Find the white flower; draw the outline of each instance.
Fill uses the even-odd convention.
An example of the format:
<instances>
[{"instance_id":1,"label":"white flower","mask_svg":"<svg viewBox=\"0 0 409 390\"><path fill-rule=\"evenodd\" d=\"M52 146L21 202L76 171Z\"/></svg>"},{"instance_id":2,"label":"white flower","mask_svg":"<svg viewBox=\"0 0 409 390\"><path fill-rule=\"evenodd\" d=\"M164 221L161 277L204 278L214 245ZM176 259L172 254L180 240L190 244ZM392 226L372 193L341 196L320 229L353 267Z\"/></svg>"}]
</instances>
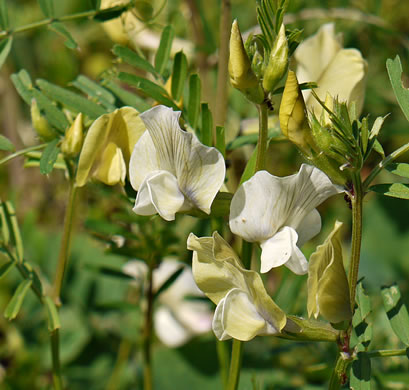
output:
<instances>
[{"instance_id":1,"label":"white flower","mask_svg":"<svg viewBox=\"0 0 409 390\"><path fill-rule=\"evenodd\" d=\"M216 231L212 237L197 238L192 232L189 236L187 243L188 250L194 250L192 262L193 274L198 287L217 305L213 321L213 330L219 341L233 338L244 341L250 340L258 335L272 335L280 333L287 321L285 313L278 307L265 290L261 277L257 272L245 269L242 265L240 260L233 250Z\"/></svg>"},{"instance_id":2,"label":"white flower","mask_svg":"<svg viewBox=\"0 0 409 390\"><path fill-rule=\"evenodd\" d=\"M356 101L357 113L361 112L364 99L367 64L360 52L356 49L343 49L340 35L336 36L333 22L322 26L317 33L304 41L299 45L294 53L294 57L297 64L296 72L299 83L310 82L316 82L318 87L315 91L320 99L324 101L328 93L340 101ZM308 109L313 110L319 119L322 108L313 96L309 90L304 90L303 94Z\"/></svg>"},{"instance_id":3,"label":"white flower","mask_svg":"<svg viewBox=\"0 0 409 390\"><path fill-rule=\"evenodd\" d=\"M193 299L189 300L186 297L202 297L203 293L199 289L195 283L190 267L178 261L169 258L163 260L158 268L153 271L153 291L157 291L178 269L183 268L182 272L172 284L164 291L158 297L160 304L154 312L154 327L156 334L162 343L170 347L178 347L184 344L196 335L208 332L211 328L212 320L213 315L207 303L202 301ZM146 263L136 260L124 264L123 272L135 278L138 285L146 285L148 269Z\"/></svg>"},{"instance_id":4,"label":"white flower","mask_svg":"<svg viewBox=\"0 0 409 390\"><path fill-rule=\"evenodd\" d=\"M285 265L296 274L305 274L308 269L307 260L299 248L307 241L316 235L321 230L321 219L316 207L329 197L336 194L340 191L321 170L303 163L298 173L284 178L273 176L265 171L259 171L248 181L239 187L232 200L231 204L229 222L231 231L249 242L259 242L262 248L261 261L261 272L268 272L271 268Z\"/></svg>"},{"instance_id":5,"label":"white flower","mask_svg":"<svg viewBox=\"0 0 409 390\"><path fill-rule=\"evenodd\" d=\"M217 149L205 146L199 142L195 135L184 131L180 128L178 123L181 113L164 106L157 106L140 115L146 126L147 130L136 144L132 153L130 164L130 179L132 186L138 193L133 211L140 215L152 215L158 213L166 220L174 220L176 212L193 208L197 208L208 214L212 203L224 180L225 174L225 163L221 154Z\"/></svg>"}]
</instances>

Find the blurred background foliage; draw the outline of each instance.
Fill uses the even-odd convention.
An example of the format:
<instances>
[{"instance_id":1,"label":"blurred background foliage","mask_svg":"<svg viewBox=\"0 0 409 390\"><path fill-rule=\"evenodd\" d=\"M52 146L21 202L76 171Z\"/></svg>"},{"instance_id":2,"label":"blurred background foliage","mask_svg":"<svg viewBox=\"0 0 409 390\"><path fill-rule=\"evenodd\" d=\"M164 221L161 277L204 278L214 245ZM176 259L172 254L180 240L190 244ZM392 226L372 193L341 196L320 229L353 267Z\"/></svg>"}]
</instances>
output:
<instances>
[{"instance_id":1,"label":"blurred background foliage","mask_svg":"<svg viewBox=\"0 0 409 390\"><path fill-rule=\"evenodd\" d=\"M71 389L108 390L141 388L140 347L141 312L133 303L129 278L119 276L121 267L127 259L137 257L137 234L131 228L136 222L144 229L150 229L151 221L132 214L128 203L121 201L121 193L95 183L82 192L76 223L77 228L69 270L63 287L62 332L62 358ZM344 34L344 46L358 48L369 63L364 114L370 113L372 118L390 113L383 127L381 138L385 151L391 151L409 140L409 127L395 100L385 67L385 60L400 55L405 75L404 84L409 85L408 51L409 47L409 2L394 0L290 0L286 22L304 30L304 37L311 36L324 22L335 21L336 30ZM64 39L45 28L37 29L16 36L12 51L0 74L0 125L2 133L11 139L18 148L35 143L35 135L31 127L29 108L16 93L9 76L24 67L34 79L41 78L65 87L81 73L96 81L113 65L112 41L100 23L85 19L65 24L79 46L72 51L63 45ZM361 274L372 301L374 330L373 348L402 348L391 330L381 303L380 286L397 281L407 304L409 301L409 201L370 195L365 200ZM21 158L0 167L0 197L14 201L21 226L26 256L46 281L52 280L57 255L66 195L63 173L55 169L49 177L42 176L36 168L24 168ZM270 338L257 338L245 346L241 389L323 389L335 356L335 347L324 344L296 343ZM50 389L51 379L48 332L44 324L44 313L30 292L17 319L11 323L0 318L0 389ZM202 100L213 106L215 99L220 0L168 0L160 14L136 32L149 31L158 38L165 25L172 24L188 56L190 69L198 69L202 79ZM153 356L156 389L162 389L210 389L221 388L214 337L209 334L176 349L168 349L156 341ZM306 278L293 275L284 268L271 273L266 283L280 307L294 314L305 314ZM189 231L204 234L210 233L210 225L179 215L174 229L162 221L151 233L162 238L163 254L177 255L181 261L190 262L184 241ZM409 389L409 362L405 357L373 360L373 389ZM241 121L256 116L255 108L229 86L229 105L226 128L229 141L242 131ZM270 145L269 170L275 174L282 175L294 173L302 159L291 144L281 142ZM348 223L350 212L341 198L327 203L321 208L324 224L321 234L304 248L308 254L324 239L336 218ZM7 5L13 27L44 19L36 0L8 0ZM232 0L232 17L238 19L243 33L256 25L255 0ZM21 277L12 271L0 282L0 305L4 310ZM63 15L89 9L84 0L60 0L55 2L56 15ZM239 173L250 153L245 147L227 156L230 163ZM112 238L116 233L129 232L128 243L136 252L120 253ZM151 59L155 49L136 40L134 44ZM161 8L162 0L151 2L154 10ZM345 230L345 255L349 247ZM386 181L388 173L378 179ZM161 229L166 229L166 234L160 236Z\"/></svg>"}]
</instances>

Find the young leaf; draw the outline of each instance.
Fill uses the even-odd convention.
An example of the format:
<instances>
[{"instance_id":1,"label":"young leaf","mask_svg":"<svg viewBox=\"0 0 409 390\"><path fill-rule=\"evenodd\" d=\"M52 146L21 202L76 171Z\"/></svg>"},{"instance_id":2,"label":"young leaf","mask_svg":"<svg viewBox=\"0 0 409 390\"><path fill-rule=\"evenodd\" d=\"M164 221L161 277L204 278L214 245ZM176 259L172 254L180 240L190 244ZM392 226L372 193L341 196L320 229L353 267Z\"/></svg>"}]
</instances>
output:
<instances>
[{"instance_id":1,"label":"young leaf","mask_svg":"<svg viewBox=\"0 0 409 390\"><path fill-rule=\"evenodd\" d=\"M39 79L35 82L41 89L41 90L51 98L66 106L70 109L72 109L78 112L82 112L85 116L86 115L91 119L95 119L100 116L108 112L102 106L95 103L77 94L66 89L53 84L45 80Z\"/></svg>"},{"instance_id":2,"label":"young leaf","mask_svg":"<svg viewBox=\"0 0 409 390\"><path fill-rule=\"evenodd\" d=\"M7 151L14 151L15 149L14 145L12 143L9 139L4 136L0 134L0 150Z\"/></svg>"},{"instance_id":3,"label":"young leaf","mask_svg":"<svg viewBox=\"0 0 409 390\"><path fill-rule=\"evenodd\" d=\"M390 172L394 174L402 177L409 178L409 164L405 163L389 163L385 168Z\"/></svg>"},{"instance_id":4,"label":"young leaf","mask_svg":"<svg viewBox=\"0 0 409 390\"><path fill-rule=\"evenodd\" d=\"M52 299L48 296L44 297L44 302L47 308L48 320L48 329L51 333L52 332L60 328L61 326L60 320L59 316L58 311Z\"/></svg>"},{"instance_id":5,"label":"young leaf","mask_svg":"<svg viewBox=\"0 0 409 390\"><path fill-rule=\"evenodd\" d=\"M187 77L187 59L183 51L179 51L181 52L176 53L174 60L172 76L172 81L171 88L172 96L176 102L181 98L183 92L183 88Z\"/></svg>"},{"instance_id":6,"label":"young leaf","mask_svg":"<svg viewBox=\"0 0 409 390\"><path fill-rule=\"evenodd\" d=\"M44 15L48 18L50 18L54 17L54 7L53 0L38 0L40 7Z\"/></svg>"},{"instance_id":7,"label":"young leaf","mask_svg":"<svg viewBox=\"0 0 409 390\"><path fill-rule=\"evenodd\" d=\"M168 25L163 29L162 33L159 47L155 57L155 68L157 72L163 75L170 55L172 43L174 38L174 30L172 26Z\"/></svg>"},{"instance_id":8,"label":"young leaf","mask_svg":"<svg viewBox=\"0 0 409 390\"><path fill-rule=\"evenodd\" d=\"M357 360L355 360L352 364L351 370L350 387L353 390L369 390L370 388L371 366L371 362L369 356L364 352L358 352L357 356Z\"/></svg>"},{"instance_id":9,"label":"young leaf","mask_svg":"<svg viewBox=\"0 0 409 390\"><path fill-rule=\"evenodd\" d=\"M61 22L53 22L50 26L49 24L49 29L55 32L60 35L64 38L66 39L64 43L65 46L70 49L75 49L79 46L77 44L70 33Z\"/></svg>"},{"instance_id":10,"label":"young leaf","mask_svg":"<svg viewBox=\"0 0 409 390\"><path fill-rule=\"evenodd\" d=\"M59 139L54 139L56 140L51 141L44 150L44 151L41 157L40 164L40 172L43 174L50 174L53 169L55 163L57 159L59 152L59 146L58 148Z\"/></svg>"},{"instance_id":11,"label":"young leaf","mask_svg":"<svg viewBox=\"0 0 409 390\"><path fill-rule=\"evenodd\" d=\"M212 146L212 137L213 119L207 103L203 103L201 106L202 116L201 138L201 142L205 145L210 146Z\"/></svg>"},{"instance_id":12,"label":"young leaf","mask_svg":"<svg viewBox=\"0 0 409 390\"><path fill-rule=\"evenodd\" d=\"M382 184L374 185L369 188L371 191L379 193L385 196L393 197L403 199L409 199L409 186L408 184L398 183L392 183L390 184Z\"/></svg>"},{"instance_id":13,"label":"young leaf","mask_svg":"<svg viewBox=\"0 0 409 390\"><path fill-rule=\"evenodd\" d=\"M6 201L1 204L3 211L5 219L5 224L7 224L7 229L10 239L11 237L11 242L15 249L16 257L19 262L23 262L24 253L22 240L15 210L10 201Z\"/></svg>"},{"instance_id":14,"label":"young leaf","mask_svg":"<svg viewBox=\"0 0 409 390\"><path fill-rule=\"evenodd\" d=\"M102 87L97 83L82 75L79 75L72 83L72 85L90 97L93 98L102 104L107 110L112 111L116 110L115 102L115 98L109 91Z\"/></svg>"},{"instance_id":15,"label":"young leaf","mask_svg":"<svg viewBox=\"0 0 409 390\"><path fill-rule=\"evenodd\" d=\"M28 291L31 286L32 282L29 278L20 283L12 298L6 308L4 314L7 319L11 321L16 317L20 310L24 299Z\"/></svg>"},{"instance_id":16,"label":"young leaf","mask_svg":"<svg viewBox=\"0 0 409 390\"><path fill-rule=\"evenodd\" d=\"M150 105L145 102L141 97L124 89L119 86L114 82L110 80L103 80L103 85L107 88L124 104L135 108L139 111L142 112L150 108Z\"/></svg>"},{"instance_id":17,"label":"young leaf","mask_svg":"<svg viewBox=\"0 0 409 390\"><path fill-rule=\"evenodd\" d=\"M6 0L0 0L0 29L4 30L8 30L9 28L9 24L8 11L6 3Z\"/></svg>"},{"instance_id":18,"label":"young leaf","mask_svg":"<svg viewBox=\"0 0 409 390\"><path fill-rule=\"evenodd\" d=\"M397 284L393 284L392 286L388 287L382 287L381 292L385 309L390 323L392 328L394 332L403 343L407 346L409 346L409 316L408 311L405 305L403 304L399 288Z\"/></svg>"},{"instance_id":19,"label":"young leaf","mask_svg":"<svg viewBox=\"0 0 409 390\"><path fill-rule=\"evenodd\" d=\"M0 267L0 279L7 275L11 269L15 266L15 262L11 261L8 262L4 264Z\"/></svg>"},{"instance_id":20,"label":"young leaf","mask_svg":"<svg viewBox=\"0 0 409 390\"><path fill-rule=\"evenodd\" d=\"M196 129L200 111L201 84L200 77L196 74L192 74L189 79L189 93L188 108L187 106L188 112L188 119L193 129Z\"/></svg>"},{"instance_id":21,"label":"young leaf","mask_svg":"<svg viewBox=\"0 0 409 390\"><path fill-rule=\"evenodd\" d=\"M154 67L145 59L141 57L134 51L126 47L119 45L115 45L112 50L115 55L127 63L139 69L141 69L152 74L157 78L158 77L158 73Z\"/></svg>"},{"instance_id":22,"label":"young leaf","mask_svg":"<svg viewBox=\"0 0 409 390\"><path fill-rule=\"evenodd\" d=\"M14 38L10 37L0 42L0 68L2 67L8 56L10 52L12 45L13 39Z\"/></svg>"},{"instance_id":23,"label":"young leaf","mask_svg":"<svg viewBox=\"0 0 409 390\"><path fill-rule=\"evenodd\" d=\"M396 98L407 120L409 121L409 90L403 86L402 81L402 67L399 55L397 55L394 60L388 59L386 62L387 69L391 84Z\"/></svg>"}]
</instances>

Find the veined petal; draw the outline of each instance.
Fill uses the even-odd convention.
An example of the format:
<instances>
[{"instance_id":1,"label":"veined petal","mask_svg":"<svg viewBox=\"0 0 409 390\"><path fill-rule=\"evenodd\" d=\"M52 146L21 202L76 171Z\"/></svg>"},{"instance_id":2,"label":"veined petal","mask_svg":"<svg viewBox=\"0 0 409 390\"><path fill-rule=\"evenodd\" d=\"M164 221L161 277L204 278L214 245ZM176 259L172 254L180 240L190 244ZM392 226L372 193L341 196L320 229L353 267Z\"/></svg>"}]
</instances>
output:
<instances>
[{"instance_id":1,"label":"veined petal","mask_svg":"<svg viewBox=\"0 0 409 390\"><path fill-rule=\"evenodd\" d=\"M269 239L261 243L262 252L261 255L261 268L260 272L264 273L269 271L272 268L278 267L286 263L290 258L295 250L298 237L297 233L292 227L285 226Z\"/></svg>"},{"instance_id":2,"label":"veined petal","mask_svg":"<svg viewBox=\"0 0 409 390\"><path fill-rule=\"evenodd\" d=\"M225 175L225 165L223 157L217 149L208 147L201 144L195 135L184 131L180 128L179 123L180 112L175 112L171 109L164 106L157 106L142 114L141 117L145 123L148 130L157 153L157 159L160 169L168 171L174 175L178 181L180 190L192 204L206 213L210 213L210 207L213 200L223 183Z\"/></svg>"},{"instance_id":3,"label":"veined petal","mask_svg":"<svg viewBox=\"0 0 409 390\"><path fill-rule=\"evenodd\" d=\"M161 306L155 311L154 316L154 325L155 331L158 337L162 343L169 347L175 348L180 346L186 343L192 336L191 332L187 329L184 326L174 315L170 309L164 306Z\"/></svg>"},{"instance_id":4,"label":"veined petal","mask_svg":"<svg viewBox=\"0 0 409 390\"><path fill-rule=\"evenodd\" d=\"M108 185L114 185L119 183L124 185L125 181L126 173L126 166L122 152L122 151L115 143L110 142L106 146L100 158L93 176L102 182Z\"/></svg>"},{"instance_id":5,"label":"veined petal","mask_svg":"<svg viewBox=\"0 0 409 390\"><path fill-rule=\"evenodd\" d=\"M298 247L302 247L305 243L314 237L320 232L321 228L321 218L319 213L317 209L313 209L310 213L306 215L304 219L302 219L296 230L298 235L298 239L297 244Z\"/></svg>"},{"instance_id":6,"label":"veined petal","mask_svg":"<svg viewBox=\"0 0 409 390\"><path fill-rule=\"evenodd\" d=\"M268 328L265 320L258 312L256 307L251 301L246 293L238 289L232 289L219 304L221 312L220 315L215 316L214 327L217 338L220 334L220 330L223 330L220 339L226 339L226 335L242 341L247 341L253 338L259 334L264 334ZM215 324L216 321L220 321L220 323Z\"/></svg>"},{"instance_id":7,"label":"veined petal","mask_svg":"<svg viewBox=\"0 0 409 390\"><path fill-rule=\"evenodd\" d=\"M308 271L308 263L304 255L300 249L296 246L295 246L291 255L287 262L286 261L285 266L291 270L293 272L298 275L303 275L307 273Z\"/></svg>"},{"instance_id":8,"label":"veined petal","mask_svg":"<svg viewBox=\"0 0 409 390\"><path fill-rule=\"evenodd\" d=\"M176 178L170 173L166 171L154 171L146 177L139 190L137 196L133 210L137 215L154 215L157 211L164 220L170 221L175 219L175 213L181 209L185 199L182 193L180 192Z\"/></svg>"}]
</instances>

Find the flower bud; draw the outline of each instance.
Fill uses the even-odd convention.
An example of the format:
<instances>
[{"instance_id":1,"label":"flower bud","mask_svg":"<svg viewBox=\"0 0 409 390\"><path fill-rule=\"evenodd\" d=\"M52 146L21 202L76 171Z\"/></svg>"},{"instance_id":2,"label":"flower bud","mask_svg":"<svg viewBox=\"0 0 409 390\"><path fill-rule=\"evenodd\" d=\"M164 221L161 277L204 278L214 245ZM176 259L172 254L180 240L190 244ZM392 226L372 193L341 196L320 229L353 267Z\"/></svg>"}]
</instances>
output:
<instances>
[{"instance_id":1,"label":"flower bud","mask_svg":"<svg viewBox=\"0 0 409 390\"><path fill-rule=\"evenodd\" d=\"M61 150L65 155L74 157L80 153L83 142L83 128L82 117L83 119L82 113L79 113L71 126L66 133L63 141L61 145Z\"/></svg>"},{"instance_id":2,"label":"flower bud","mask_svg":"<svg viewBox=\"0 0 409 390\"><path fill-rule=\"evenodd\" d=\"M45 117L41 115L40 110L37 103L35 99L32 99L31 104L31 118L33 127L37 133L42 139L46 141L50 141L56 138L56 132L52 128Z\"/></svg>"},{"instance_id":3,"label":"flower bud","mask_svg":"<svg viewBox=\"0 0 409 390\"><path fill-rule=\"evenodd\" d=\"M288 44L285 32L285 27L283 23L275 40L274 45L270 53L269 60L267 67L264 74L263 87L266 92L272 92L276 86L284 76L288 68L288 50L289 52Z\"/></svg>"},{"instance_id":4,"label":"flower bud","mask_svg":"<svg viewBox=\"0 0 409 390\"><path fill-rule=\"evenodd\" d=\"M231 84L237 89L239 90L251 101L258 104L262 103L264 99L264 93L259 83L257 78L252 69L250 60L246 52L237 21L235 20L232 25L230 41L230 47L229 70Z\"/></svg>"}]
</instances>

